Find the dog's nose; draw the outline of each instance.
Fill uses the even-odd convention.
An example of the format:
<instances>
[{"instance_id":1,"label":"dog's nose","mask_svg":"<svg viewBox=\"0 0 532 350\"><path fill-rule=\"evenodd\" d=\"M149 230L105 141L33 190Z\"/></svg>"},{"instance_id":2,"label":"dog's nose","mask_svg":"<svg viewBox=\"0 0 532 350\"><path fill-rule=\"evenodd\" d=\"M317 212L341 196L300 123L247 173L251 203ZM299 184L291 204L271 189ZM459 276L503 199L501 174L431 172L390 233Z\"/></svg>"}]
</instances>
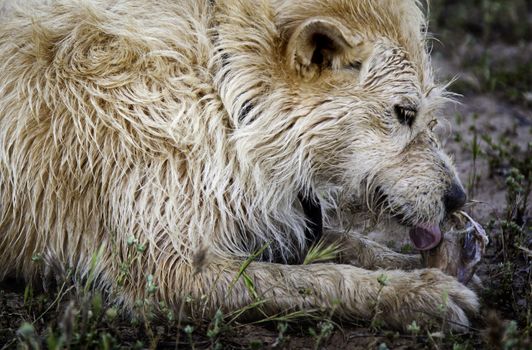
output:
<instances>
[{"instance_id":1,"label":"dog's nose","mask_svg":"<svg viewBox=\"0 0 532 350\"><path fill-rule=\"evenodd\" d=\"M445 193L443 198L443 202L445 206L447 213L451 213L461 208L466 203L467 197L462 186L457 182L453 181L448 189Z\"/></svg>"}]
</instances>

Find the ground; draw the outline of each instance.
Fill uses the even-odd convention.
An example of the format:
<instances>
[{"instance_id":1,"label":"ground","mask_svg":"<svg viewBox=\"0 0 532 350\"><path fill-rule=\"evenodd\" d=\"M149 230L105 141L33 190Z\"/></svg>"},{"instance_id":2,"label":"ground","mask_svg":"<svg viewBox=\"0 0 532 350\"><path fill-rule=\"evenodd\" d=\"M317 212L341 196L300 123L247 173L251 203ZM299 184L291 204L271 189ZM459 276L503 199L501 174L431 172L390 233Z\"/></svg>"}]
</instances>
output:
<instances>
[{"instance_id":1,"label":"ground","mask_svg":"<svg viewBox=\"0 0 532 350\"><path fill-rule=\"evenodd\" d=\"M462 95L454 97L460 104L449 104L443 113L447 120L440 128L446 149L454 155L458 170L471 200L467 209L486 229L491 241L478 271L484 285L479 293L481 297L481 315L474 319L468 333L452 334L443 329L426 332L412 323L406 333L390 331L374 323L362 322L339 323L322 314L303 315L299 314L282 315L252 324L238 323L229 315L218 314L211 320L198 320L189 324L179 323L170 311L159 317L152 316L149 300L139 301L138 307L146 317L132 320L115 306L108 305L99 293L91 291L90 281L81 286L62 282L46 291L34 289L20 281L10 280L0 283L0 348L59 349L69 345L73 348L182 348L249 349L272 348L306 349L311 348L340 349L477 349L481 348L508 349L532 349L532 228L530 198L532 175L532 76L531 5L525 0L485 0L451 1L432 0L430 29L435 35L433 54L438 77L443 81L457 79L448 89ZM406 244L400 244L394 247L408 253L412 249Z\"/></svg>"}]
</instances>

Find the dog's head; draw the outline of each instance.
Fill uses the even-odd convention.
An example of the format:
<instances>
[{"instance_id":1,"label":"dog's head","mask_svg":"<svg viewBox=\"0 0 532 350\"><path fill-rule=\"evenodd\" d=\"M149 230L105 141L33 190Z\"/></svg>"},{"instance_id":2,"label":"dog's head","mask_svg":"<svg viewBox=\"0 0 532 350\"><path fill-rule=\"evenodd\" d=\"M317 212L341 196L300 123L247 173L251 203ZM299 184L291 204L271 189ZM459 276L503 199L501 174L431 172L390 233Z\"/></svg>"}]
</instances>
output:
<instances>
[{"instance_id":1,"label":"dog's head","mask_svg":"<svg viewBox=\"0 0 532 350\"><path fill-rule=\"evenodd\" d=\"M451 161L439 145L434 130L437 123L436 111L445 99L444 89L434 83L427 49L424 17L417 2L410 0L377 1L373 0L347 1L343 0L329 1L308 0L304 1L280 1L276 7L275 28L280 44L269 52L269 60L260 67L271 80L264 94L254 100L250 89L237 96L249 96L244 104L245 115L239 114L240 128L236 134L245 149L272 174L288 177L288 166L299 171L294 182L300 181L320 189L339 187L368 202L371 207L382 209L413 228L410 235L417 249L429 249L438 244L441 238L439 225L446 215L464 205L466 196ZM258 52L262 42L256 39L257 44L249 46ZM260 80L252 87L258 90ZM268 161L258 160L267 157Z\"/></svg>"}]
</instances>

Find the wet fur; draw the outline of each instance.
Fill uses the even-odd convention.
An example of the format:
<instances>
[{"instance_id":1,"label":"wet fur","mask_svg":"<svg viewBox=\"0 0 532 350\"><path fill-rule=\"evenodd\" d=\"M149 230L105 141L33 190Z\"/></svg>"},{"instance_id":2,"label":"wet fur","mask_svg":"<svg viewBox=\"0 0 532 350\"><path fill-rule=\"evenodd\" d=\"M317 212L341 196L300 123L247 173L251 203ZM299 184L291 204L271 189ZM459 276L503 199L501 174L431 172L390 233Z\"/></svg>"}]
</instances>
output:
<instances>
[{"instance_id":1,"label":"wet fur","mask_svg":"<svg viewBox=\"0 0 532 350\"><path fill-rule=\"evenodd\" d=\"M338 315L347 318L373 318L378 293L380 300L378 317L391 326L401 327L413 320L426 324L437 315L445 291L449 297L446 319L465 325L478 306L475 293L437 270L386 270L391 282L380 291L378 268L415 268L415 262L354 234L339 235L332 214L346 197L367 203L369 210L399 213L410 223L442 220L445 216L441 196L456 174L448 157L441 151L430 126L445 95L442 88L434 84L425 45L424 19L417 3L411 1L237 1L114 1L50 1L17 10L8 5L0 22L0 278L12 274L38 280L51 267L72 268L77 279L87 275L91 258L101 245L105 249L95 268L99 285L128 307L145 295L146 276L152 274L159 288L156 297L180 311L187 296L206 301L201 310L211 314L219 307L235 311L253 300L241 281L229 289L243 259L265 246L262 262L253 262L247 270L264 302L264 313L275 313L296 308L330 307L339 299ZM338 264L286 265L301 260L310 245L307 239L309 222L299 198L312 194L323 208L325 231L348 248ZM326 63L306 60L305 49L293 36L304 21L317 16L343 28L349 48ZM417 122L410 128L396 123L392 105L405 102L419 106ZM118 283L121 267L132 253L132 237L148 249L132 263L122 283ZM352 61L361 62L360 70L344 68ZM43 256L44 265L31 260L36 254ZM385 202L377 200L375 193L385 193ZM299 293L302 289L310 291L308 297Z\"/></svg>"}]
</instances>

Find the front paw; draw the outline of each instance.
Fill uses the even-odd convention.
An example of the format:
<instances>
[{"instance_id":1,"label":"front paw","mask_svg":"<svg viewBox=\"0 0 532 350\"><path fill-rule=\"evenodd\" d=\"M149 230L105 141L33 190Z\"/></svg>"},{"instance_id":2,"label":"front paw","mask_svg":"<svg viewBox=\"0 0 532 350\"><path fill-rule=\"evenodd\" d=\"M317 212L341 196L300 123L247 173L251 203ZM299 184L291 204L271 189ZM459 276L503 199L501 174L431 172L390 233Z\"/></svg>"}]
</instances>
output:
<instances>
[{"instance_id":1,"label":"front paw","mask_svg":"<svg viewBox=\"0 0 532 350\"><path fill-rule=\"evenodd\" d=\"M388 282L382 289L380 298L381 312L385 321L396 327L405 329L415 321L417 325L429 328L449 328L455 330L467 330L469 323L468 315L472 315L478 312L479 306L478 298L474 292L453 278L436 269L422 269L408 272L398 271L389 271Z\"/></svg>"}]
</instances>

